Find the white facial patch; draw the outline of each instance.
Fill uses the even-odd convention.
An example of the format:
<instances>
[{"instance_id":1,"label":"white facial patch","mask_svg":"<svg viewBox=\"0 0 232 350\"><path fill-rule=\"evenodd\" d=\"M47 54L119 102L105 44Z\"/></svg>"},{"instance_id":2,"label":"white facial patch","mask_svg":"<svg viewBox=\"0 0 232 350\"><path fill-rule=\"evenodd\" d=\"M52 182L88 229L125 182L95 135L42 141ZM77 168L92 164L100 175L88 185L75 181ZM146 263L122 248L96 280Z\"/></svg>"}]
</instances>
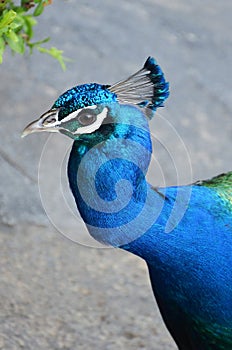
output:
<instances>
[{"instance_id":1,"label":"white facial patch","mask_svg":"<svg viewBox=\"0 0 232 350\"><path fill-rule=\"evenodd\" d=\"M92 133L98 129L99 129L102 124L104 120L107 116L108 110L106 107L104 107L101 113L97 115L97 118L95 122L94 123L87 126L80 127L73 133L74 135L83 134L88 134ZM89 106L88 108L90 108Z\"/></svg>"},{"instance_id":2,"label":"white facial patch","mask_svg":"<svg viewBox=\"0 0 232 350\"><path fill-rule=\"evenodd\" d=\"M83 134L89 134L100 128L105 118L107 117L108 109L107 107L104 107L101 113L97 114L97 111L94 111L99 107L95 105L79 109L71 113L61 120L58 120L59 109L53 109L44 114L38 121L40 125L42 131L59 132L60 130L64 130L68 131L74 135ZM79 122L79 126L77 130L73 131L69 130L69 128L66 129L65 124L69 122L75 121ZM87 125L81 125L85 120L85 113L86 115L86 121ZM91 122L91 115L93 116L93 120ZM93 110L93 112L89 111Z\"/></svg>"},{"instance_id":3,"label":"white facial patch","mask_svg":"<svg viewBox=\"0 0 232 350\"><path fill-rule=\"evenodd\" d=\"M85 108L79 109L71 113L64 118L60 121L59 120L59 124L56 125L58 125L62 123L64 123L76 118L77 116L78 118L79 113L84 110L87 109L89 110L90 109L94 110L95 109L98 107L95 105L91 106L89 106Z\"/></svg>"}]
</instances>

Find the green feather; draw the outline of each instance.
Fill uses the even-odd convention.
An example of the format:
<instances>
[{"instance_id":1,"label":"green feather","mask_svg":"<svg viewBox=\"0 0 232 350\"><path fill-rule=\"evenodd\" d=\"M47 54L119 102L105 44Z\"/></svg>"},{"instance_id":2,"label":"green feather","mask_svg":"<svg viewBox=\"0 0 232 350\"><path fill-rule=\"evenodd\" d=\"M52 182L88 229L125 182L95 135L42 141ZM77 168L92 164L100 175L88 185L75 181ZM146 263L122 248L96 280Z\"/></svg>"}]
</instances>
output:
<instances>
[{"instance_id":1,"label":"green feather","mask_svg":"<svg viewBox=\"0 0 232 350\"><path fill-rule=\"evenodd\" d=\"M208 180L200 181L197 182L196 185L203 186L210 188L216 191L221 198L227 205L232 212L232 171L230 172L221 174Z\"/></svg>"}]
</instances>

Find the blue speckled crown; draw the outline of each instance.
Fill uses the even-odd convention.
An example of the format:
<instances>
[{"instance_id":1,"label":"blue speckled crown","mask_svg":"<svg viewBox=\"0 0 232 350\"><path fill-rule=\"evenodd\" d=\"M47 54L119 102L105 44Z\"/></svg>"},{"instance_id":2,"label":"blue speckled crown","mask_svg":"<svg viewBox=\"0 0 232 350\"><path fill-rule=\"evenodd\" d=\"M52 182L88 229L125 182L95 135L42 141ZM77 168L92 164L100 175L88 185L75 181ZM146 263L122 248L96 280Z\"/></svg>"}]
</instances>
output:
<instances>
[{"instance_id":1,"label":"blue speckled crown","mask_svg":"<svg viewBox=\"0 0 232 350\"><path fill-rule=\"evenodd\" d=\"M135 104L143 108L146 107L153 111L158 107L162 106L164 101L166 100L169 95L169 85L165 80L164 75L161 69L154 59L154 58L149 57L145 63L143 68L128 78L113 85L103 85L94 83L88 84L80 85L68 90L57 99L52 108L58 108L62 107L59 114L59 120L62 120L64 117L78 109L94 105L105 104L115 102L133 104Z\"/></svg>"},{"instance_id":2,"label":"blue speckled crown","mask_svg":"<svg viewBox=\"0 0 232 350\"><path fill-rule=\"evenodd\" d=\"M106 86L94 83L89 84L85 84L74 87L68 90L59 97L54 104L52 108L58 108L62 107L59 114L59 120L62 120L66 116L74 111L85 107L99 104L116 102L117 98L116 94L108 90Z\"/></svg>"}]
</instances>

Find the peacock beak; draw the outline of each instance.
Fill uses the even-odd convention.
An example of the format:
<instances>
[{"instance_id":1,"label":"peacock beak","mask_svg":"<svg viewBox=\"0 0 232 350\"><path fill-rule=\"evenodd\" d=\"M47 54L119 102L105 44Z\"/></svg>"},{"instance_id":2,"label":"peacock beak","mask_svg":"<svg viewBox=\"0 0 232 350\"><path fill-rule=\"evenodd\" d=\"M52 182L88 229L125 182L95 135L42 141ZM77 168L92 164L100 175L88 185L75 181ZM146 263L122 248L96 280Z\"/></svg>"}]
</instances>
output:
<instances>
[{"instance_id":1,"label":"peacock beak","mask_svg":"<svg viewBox=\"0 0 232 350\"><path fill-rule=\"evenodd\" d=\"M40 118L34 121L27 125L23 131L21 136L22 138L32 133L48 131L46 132L58 132L59 130L59 124L58 117L59 109L52 109L47 112L43 114Z\"/></svg>"},{"instance_id":2,"label":"peacock beak","mask_svg":"<svg viewBox=\"0 0 232 350\"><path fill-rule=\"evenodd\" d=\"M44 129L42 125L41 124L40 119L36 120L27 125L24 129L21 136L22 138L32 133L44 131Z\"/></svg>"}]
</instances>

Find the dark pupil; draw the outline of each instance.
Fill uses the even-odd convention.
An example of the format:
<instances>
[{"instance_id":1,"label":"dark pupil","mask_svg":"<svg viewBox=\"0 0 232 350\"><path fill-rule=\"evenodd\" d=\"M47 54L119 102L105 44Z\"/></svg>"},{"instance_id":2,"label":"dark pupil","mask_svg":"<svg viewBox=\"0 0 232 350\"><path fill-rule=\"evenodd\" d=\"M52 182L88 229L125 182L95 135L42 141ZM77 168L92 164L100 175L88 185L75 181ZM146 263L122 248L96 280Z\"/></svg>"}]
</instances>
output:
<instances>
[{"instance_id":1,"label":"dark pupil","mask_svg":"<svg viewBox=\"0 0 232 350\"><path fill-rule=\"evenodd\" d=\"M81 125L86 126L91 124L95 122L96 120L96 115L94 114L89 113L91 112L85 112L78 116L78 120Z\"/></svg>"},{"instance_id":2,"label":"dark pupil","mask_svg":"<svg viewBox=\"0 0 232 350\"><path fill-rule=\"evenodd\" d=\"M56 122L56 118L50 117L49 117L46 119L45 120L43 124L48 124Z\"/></svg>"}]
</instances>

